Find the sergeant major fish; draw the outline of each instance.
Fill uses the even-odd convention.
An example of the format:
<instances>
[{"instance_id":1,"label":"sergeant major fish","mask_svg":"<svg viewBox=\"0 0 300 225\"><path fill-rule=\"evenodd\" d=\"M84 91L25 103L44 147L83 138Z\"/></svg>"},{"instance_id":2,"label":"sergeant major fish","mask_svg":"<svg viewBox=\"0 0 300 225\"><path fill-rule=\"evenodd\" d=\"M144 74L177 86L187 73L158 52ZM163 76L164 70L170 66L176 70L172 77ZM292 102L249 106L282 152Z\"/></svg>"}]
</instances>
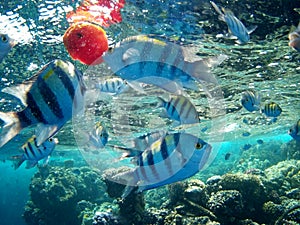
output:
<instances>
[{"instance_id":1,"label":"sergeant major fish","mask_svg":"<svg viewBox=\"0 0 300 225\"><path fill-rule=\"evenodd\" d=\"M216 84L217 82L216 78L210 74L210 67L220 64L226 57L225 55L192 61L187 57L191 55L190 49L170 42L166 42L143 35L130 37L116 44L115 47L105 53L102 58L114 73L133 85L135 82L155 85L172 93L181 94L180 86L183 87L195 90L200 90L195 81L202 82L203 81ZM192 58L196 58L195 54Z\"/></svg>"},{"instance_id":2,"label":"sergeant major fish","mask_svg":"<svg viewBox=\"0 0 300 225\"><path fill-rule=\"evenodd\" d=\"M276 103L272 102L265 104L264 108L260 111L263 113L268 117L277 117L281 114L282 110L280 106Z\"/></svg>"},{"instance_id":3,"label":"sergeant major fish","mask_svg":"<svg viewBox=\"0 0 300 225\"><path fill-rule=\"evenodd\" d=\"M82 78L82 73L75 68L73 64L60 60L53 60L42 68L39 72L28 80L17 86L5 88L1 91L19 98L25 107L22 111L14 112L0 112L0 119L4 121L5 124L0 135L0 148L9 141L23 129L33 125L37 125L36 133L37 145L41 145L46 140L52 136L69 120L78 113L83 111L84 107L84 96L86 88Z\"/></svg>"},{"instance_id":4,"label":"sergeant major fish","mask_svg":"<svg viewBox=\"0 0 300 225\"><path fill-rule=\"evenodd\" d=\"M7 34L0 33L0 62L2 62L2 61L9 52L17 43L14 39L10 38Z\"/></svg>"},{"instance_id":5,"label":"sergeant major fish","mask_svg":"<svg viewBox=\"0 0 300 225\"><path fill-rule=\"evenodd\" d=\"M260 102L261 98L259 94L253 91L249 90L246 91L242 93L241 103L245 109L249 111L249 112L258 111L260 108Z\"/></svg>"},{"instance_id":6,"label":"sergeant major fish","mask_svg":"<svg viewBox=\"0 0 300 225\"><path fill-rule=\"evenodd\" d=\"M193 104L187 97L183 96L172 96L169 101L165 101L165 100L159 97L158 96L159 103L160 101L159 106L161 106L165 108L167 114L170 118L180 122L180 124L192 124L199 123L199 116L197 111L194 105Z\"/></svg>"},{"instance_id":7,"label":"sergeant major fish","mask_svg":"<svg viewBox=\"0 0 300 225\"><path fill-rule=\"evenodd\" d=\"M37 145L37 139L35 135L34 134L22 147L22 151L23 149L24 153L20 155L12 156L12 158L14 161L14 165L15 169L19 168L24 161L27 161L27 164L26 169L31 168L35 166L40 160L44 159L44 166L48 161L50 156L55 147L58 142L59 141L55 138L50 138L44 142L40 145Z\"/></svg>"},{"instance_id":8,"label":"sergeant major fish","mask_svg":"<svg viewBox=\"0 0 300 225\"><path fill-rule=\"evenodd\" d=\"M133 188L132 186L138 186L138 191L142 191L162 186L186 179L194 175L204 167L211 153L211 145L193 135L186 133L175 133L167 135L162 139L155 142L148 148L135 158L136 166L128 171L116 175L112 177L112 180L117 179L127 180L127 186L123 194L123 198L129 194Z\"/></svg>"},{"instance_id":9,"label":"sergeant major fish","mask_svg":"<svg viewBox=\"0 0 300 225\"><path fill-rule=\"evenodd\" d=\"M300 141L300 119L295 123L297 124L295 124L289 129L288 134L297 141Z\"/></svg>"},{"instance_id":10,"label":"sergeant major fish","mask_svg":"<svg viewBox=\"0 0 300 225\"><path fill-rule=\"evenodd\" d=\"M300 22L293 32L290 32L288 36L289 40L289 46L290 46L299 52L300 52Z\"/></svg>"},{"instance_id":11,"label":"sergeant major fish","mask_svg":"<svg viewBox=\"0 0 300 225\"><path fill-rule=\"evenodd\" d=\"M106 128L102 122L96 122L94 127L92 131L86 136L87 144L86 142L87 147L95 149L102 148L104 148L108 141L109 134L108 133Z\"/></svg>"},{"instance_id":12,"label":"sergeant major fish","mask_svg":"<svg viewBox=\"0 0 300 225\"><path fill-rule=\"evenodd\" d=\"M220 9L213 1L210 1L213 7L219 15L219 19L227 24L229 32L229 33L238 38L238 42L241 43L247 43L250 39L250 34L255 30L257 26L249 30L245 27L243 23L236 17L234 15L230 10L225 10L227 9L222 8L222 11ZM224 13L222 13L223 10Z\"/></svg>"},{"instance_id":13,"label":"sergeant major fish","mask_svg":"<svg viewBox=\"0 0 300 225\"><path fill-rule=\"evenodd\" d=\"M107 93L112 95L116 95L120 94L124 92L129 89L128 83L124 80L120 78L110 78L105 80L101 82L100 82L95 85L96 89L100 90L102 92Z\"/></svg>"}]
</instances>

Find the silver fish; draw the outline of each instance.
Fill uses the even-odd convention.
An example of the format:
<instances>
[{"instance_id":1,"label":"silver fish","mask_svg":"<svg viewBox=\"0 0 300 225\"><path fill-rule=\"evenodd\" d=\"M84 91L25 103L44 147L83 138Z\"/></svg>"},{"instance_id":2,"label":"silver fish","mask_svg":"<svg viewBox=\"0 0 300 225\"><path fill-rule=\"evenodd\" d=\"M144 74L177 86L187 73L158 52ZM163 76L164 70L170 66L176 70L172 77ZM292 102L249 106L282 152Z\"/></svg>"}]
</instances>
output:
<instances>
[{"instance_id":1,"label":"silver fish","mask_svg":"<svg viewBox=\"0 0 300 225\"><path fill-rule=\"evenodd\" d=\"M280 106L276 103L272 102L265 104L264 108L261 110L266 116L271 117L277 117L281 114L282 110Z\"/></svg>"},{"instance_id":2,"label":"silver fish","mask_svg":"<svg viewBox=\"0 0 300 225\"><path fill-rule=\"evenodd\" d=\"M14 39L10 38L7 34L0 33L0 62L4 59L9 52L17 43Z\"/></svg>"},{"instance_id":3,"label":"silver fish","mask_svg":"<svg viewBox=\"0 0 300 225\"><path fill-rule=\"evenodd\" d=\"M88 142L87 143L87 147L95 149L102 148L104 148L108 141L109 134L108 134L107 130L102 122L96 122L94 127L91 133L88 134L88 139L87 137Z\"/></svg>"},{"instance_id":4,"label":"silver fish","mask_svg":"<svg viewBox=\"0 0 300 225\"><path fill-rule=\"evenodd\" d=\"M289 46L293 48L299 52L300 52L300 22L293 32L290 32L288 36L289 40Z\"/></svg>"},{"instance_id":5,"label":"silver fish","mask_svg":"<svg viewBox=\"0 0 300 225\"><path fill-rule=\"evenodd\" d=\"M50 156L55 147L58 142L58 138L51 138L47 140L40 145L37 145L37 139L35 135L34 135L22 146L22 150L25 152L23 154L14 156L12 158L14 161L14 165L15 169L19 168L24 161L27 161L27 165L26 168L31 168L35 166L40 160L44 159L44 164L46 164L49 159Z\"/></svg>"},{"instance_id":6,"label":"silver fish","mask_svg":"<svg viewBox=\"0 0 300 225\"><path fill-rule=\"evenodd\" d=\"M192 124L199 123L199 115L194 105L193 104L187 97L183 96L171 96L169 101L165 101L165 100L159 97L158 98L159 102L160 100L159 106L164 107L165 110L167 114L170 118L180 122L180 124Z\"/></svg>"},{"instance_id":7,"label":"silver fish","mask_svg":"<svg viewBox=\"0 0 300 225\"><path fill-rule=\"evenodd\" d=\"M249 42L250 38L250 34L258 27L256 26L248 30L244 25L238 18L234 16L233 12L230 11L223 8L222 8L222 12L221 10L213 1L210 1L213 7L219 15L219 19L227 24L229 32L229 33L238 38L238 42L241 43L245 43ZM223 10L224 13L222 13Z\"/></svg>"},{"instance_id":8,"label":"silver fish","mask_svg":"<svg viewBox=\"0 0 300 225\"><path fill-rule=\"evenodd\" d=\"M260 104L261 98L259 94L254 91L250 90L248 90L242 93L241 103L245 109L246 109L250 112L257 111L260 109Z\"/></svg>"},{"instance_id":9,"label":"silver fish","mask_svg":"<svg viewBox=\"0 0 300 225\"><path fill-rule=\"evenodd\" d=\"M129 170L123 173L115 175L111 180L118 179L116 180L123 179L127 181L127 187L122 197L126 197L131 192L133 188L132 186L138 186L138 191L142 191L162 186L186 179L194 175L202 169L208 160L211 152L211 145L192 135L187 133L174 133L167 135L162 139L155 142L138 156L136 158L136 167Z\"/></svg>"},{"instance_id":10,"label":"silver fish","mask_svg":"<svg viewBox=\"0 0 300 225\"><path fill-rule=\"evenodd\" d=\"M122 93L126 91L129 87L128 83L124 80L120 78L110 78L96 84L95 87L102 92L113 95L117 95Z\"/></svg>"},{"instance_id":11,"label":"silver fish","mask_svg":"<svg viewBox=\"0 0 300 225\"><path fill-rule=\"evenodd\" d=\"M296 122L297 123L293 125L288 132L289 135L297 141L300 141L300 119Z\"/></svg>"},{"instance_id":12,"label":"silver fish","mask_svg":"<svg viewBox=\"0 0 300 225\"><path fill-rule=\"evenodd\" d=\"M183 87L195 90L199 90L199 88L196 81L203 82L203 81L216 84L217 80L210 74L210 67L217 65L227 58L225 55L199 60L192 62L187 58L190 54L189 49L170 42L166 42L143 35L140 35L127 38L119 43L116 44L114 48L104 54L103 59L114 73L123 79L131 83L133 82L137 82L155 85L172 93L179 94L183 92L178 91L183 85Z\"/></svg>"},{"instance_id":13,"label":"silver fish","mask_svg":"<svg viewBox=\"0 0 300 225\"><path fill-rule=\"evenodd\" d=\"M84 110L84 96L86 89L82 79L82 73L75 68L73 64L60 60L54 60L43 67L37 74L21 84L17 86L5 88L1 91L10 94L20 99L25 107L22 111L14 112L0 112L0 119L4 121L5 124L0 135L0 148L9 141L23 129L33 125L37 125L36 133L38 146L59 131L63 125L75 115Z\"/></svg>"}]
</instances>

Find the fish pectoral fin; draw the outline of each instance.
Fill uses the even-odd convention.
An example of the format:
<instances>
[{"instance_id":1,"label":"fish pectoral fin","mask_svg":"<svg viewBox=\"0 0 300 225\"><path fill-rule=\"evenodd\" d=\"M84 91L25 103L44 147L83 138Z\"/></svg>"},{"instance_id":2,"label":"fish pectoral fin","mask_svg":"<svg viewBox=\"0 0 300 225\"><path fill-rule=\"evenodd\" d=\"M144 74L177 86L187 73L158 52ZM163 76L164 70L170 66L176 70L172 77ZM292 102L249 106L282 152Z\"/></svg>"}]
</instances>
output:
<instances>
[{"instance_id":1,"label":"fish pectoral fin","mask_svg":"<svg viewBox=\"0 0 300 225\"><path fill-rule=\"evenodd\" d=\"M255 25L256 26L252 26L248 28L247 29L247 33L250 34L256 30L257 26Z\"/></svg>"},{"instance_id":2,"label":"fish pectoral fin","mask_svg":"<svg viewBox=\"0 0 300 225\"><path fill-rule=\"evenodd\" d=\"M45 158L44 159L42 164L42 168L43 167L47 166L50 158L50 155Z\"/></svg>"},{"instance_id":3,"label":"fish pectoral fin","mask_svg":"<svg viewBox=\"0 0 300 225\"><path fill-rule=\"evenodd\" d=\"M62 126L54 125L46 125L41 123L39 124L38 124L35 130L35 134L37 138L37 143L38 147L40 145L55 134L61 127Z\"/></svg>"},{"instance_id":4,"label":"fish pectoral fin","mask_svg":"<svg viewBox=\"0 0 300 225\"><path fill-rule=\"evenodd\" d=\"M143 87L142 83L135 81L127 81L128 86L135 90L136 91L143 94L147 94L146 93Z\"/></svg>"},{"instance_id":5,"label":"fish pectoral fin","mask_svg":"<svg viewBox=\"0 0 300 225\"><path fill-rule=\"evenodd\" d=\"M138 61L139 61L140 57L140 53L138 49L134 48L130 48L126 50L122 57L122 61L127 65L134 63Z\"/></svg>"}]
</instances>

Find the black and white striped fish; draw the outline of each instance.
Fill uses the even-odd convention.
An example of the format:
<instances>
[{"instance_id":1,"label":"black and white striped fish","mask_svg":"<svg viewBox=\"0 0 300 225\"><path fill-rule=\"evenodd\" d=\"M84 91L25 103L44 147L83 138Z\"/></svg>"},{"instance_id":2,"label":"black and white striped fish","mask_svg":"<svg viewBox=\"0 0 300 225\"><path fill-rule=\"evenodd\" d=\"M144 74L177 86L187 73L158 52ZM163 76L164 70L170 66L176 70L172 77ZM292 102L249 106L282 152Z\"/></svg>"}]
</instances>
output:
<instances>
[{"instance_id":1,"label":"black and white striped fish","mask_svg":"<svg viewBox=\"0 0 300 225\"><path fill-rule=\"evenodd\" d=\"M277 103L273 102L269 102L271 103L266 103L264 107L261 111L263 113L268 117L277 117L281 114L282 110L280 106Z\"/></svg>"},{"instance_id":2,"label":"black and white striped fish","mask_svg":"<svg viewBox=\"0 0 300 225\"><path fill-rule=\"evenodd\" d=\"M50 138L44 142L40 145L37 145L37 140L35 135L34 135L22 146L22 150L25 152L23 154L14 156L12 158L14 161L14 165L15 169L19 168L24 161L27 161L27 165L26 168L31 168L35 166L40 160L44 159L44 164L46 164L48 160L58 141L56 138Z\"/></svg>"},{"instance_id":3,"label":"black and white striped fish","mask_svg":"<svg viewBox=\"0 0 300 225\"><path fill-rule=\"evenodd\" d=\"M4 121L5 125L0 134L0 148L9 141L23 129L33 125L38 125L36 133L37 145L41 145L46 140L52 136L63 127L62 126L76 114L84 109L84 96L86 89L82 79L82 73L75 68L72 63L61 60L54 60L43 67L37 74L21 84L17 86L5 88L1 91L10 94L20 99L25 107L22 111L16 112L7 112L9 113L0 112L0 119Z\"/></svg>"},{"instance_id":4,"label":"black and white striped fish","mask_svg":"<svg viewBox=\"0 0 300 225\"><path fill-rule=\"evenodd\" d=\"M100 92L104 92L108 94L115 95L121 94L122 93L126 91L129 87L128 83L124 80L120 78L117 78L113 77L115 78L110 78L100 82L95 85L96 89L100 90Z\"/></svg>"},{"instance_id":5,"label":"black and white striped fish","mask_svg":"<svg viewBox=\"0 0 300 225\"><path fill-rule=\"evenodd\" d=\"M199 123L199 115L194 105L193 104L187 97L183 96L171 96L169 100L170 101L165 101L165 100L159 97L158 98L159 102L160 100L159 106L164 107L165 110L169 118L173 119L180 122L180 124L192 124Z\"/></svg>"},{"instance_id":6,"label":"black and white striped fish","mask_svg":"<svg viewBox=\"0 0 300 225\"><path fill-rule=\"evenodd\" d=\"M241 103L245 109L246 109L250 112L257 111L260 109L260 103L261 99L260 94L257 93L257 92L250 90L248 90L242 93Z\"/></svg>"},{"instance_id":7,"label":"black and white striped fish","mask_svg":"<svg viewBox=\"0 0 300 225\"><path fill-rule=\"evenodd\" d=\"M137 82L155 85L172 93L181 94L180 86L183 87L195 90L199 90L199 88L196 81L200 82L204 81L216 84L217 82L216 78L210 74L210 67L220 64L226 57L225 55L192 61L196 59L196 55L191 56L191 52L189 48L185 47L169 42L162 41L157 39L151 38L145 35L140 35L127 38L124 40L118 43L109 51L103 55L103 59L114 73L123 79L130 83Z\"/></svg>"},{"instance_id":8,"label":"black and white striped fish","mask_svg":"<svg viewBox=\"0 0 300 225\"><path fill-rule=\"evenodd\" d=\"M236 17L235 16L232 11L222 8L222 11L220 9L213 1L210 1L210 2L219 15L219 19L227 24L229 32L229 33L238 38L238 42L241 43L245 43L249 42L250 38L250 34L256 29L256 26L248 30L240 20ZM223 10L224 13L222 13Z\"/></svg>"},{"instance_id":9,"label":"black and white striped fish","mask_svg":"<svg viewBox=\"0 0 300 225\"><path fill-rule=\"evenodd\" d=\"M300 141L300 119L289 129L288 134L296 140L296 141Z\"/></svg>"},{"instance_id":10,"label":"black and white striped fish","mask_svg":"<svg viewBox=\"0 0 300 225\"><path fill-rule=\"evenodd\" d=\"M115 175L112 179L123 179L127 181L127 188L122 196L125 197L131 192L133 186L138 186L138 191L142 191L162 186L186 179L194 175L204 167L211 153L211 145L193 135L186 133L174 133L166 135L163 139L161 139L155 142L148 148L135 158L136 167L129 170L123 173Z\"/></svg>"}]
</instances>

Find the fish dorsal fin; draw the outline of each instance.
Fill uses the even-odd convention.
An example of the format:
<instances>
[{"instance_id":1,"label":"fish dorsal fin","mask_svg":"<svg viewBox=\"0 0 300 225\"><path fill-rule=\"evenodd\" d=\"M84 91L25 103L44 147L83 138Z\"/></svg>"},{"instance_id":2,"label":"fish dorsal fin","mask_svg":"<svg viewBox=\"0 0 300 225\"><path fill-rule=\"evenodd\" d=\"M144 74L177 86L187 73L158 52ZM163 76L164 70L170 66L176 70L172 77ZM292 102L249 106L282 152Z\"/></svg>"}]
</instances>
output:
<instances>
[{"instance_id":1,"label":"fish dorsal fin","mask_svg":"<svg viewBox=\"0 0 300 225\"><path fill-rule=\"evenodd\" d=\"M5 87L7 88L2 89L2 92L9 94L14 96L20 100L24 106L27 106L27 94L35 81L36 81L38 76L34 76L29 79L29 80L24 82L21 84L15 86L9 87Z\"/></svg>"},{"instance_id":2,"label":"fish dorsal fin","mask_svg":"<svg viewBox=\"0 0 300 225\"><path fill-rule=\"evenodd\" d=\"M122 59L127 65L130 64L137 62L140 58L140 53L138 49L134 48L130 48L126 50L122 57Z\"/></svg>"}]
</instances>

